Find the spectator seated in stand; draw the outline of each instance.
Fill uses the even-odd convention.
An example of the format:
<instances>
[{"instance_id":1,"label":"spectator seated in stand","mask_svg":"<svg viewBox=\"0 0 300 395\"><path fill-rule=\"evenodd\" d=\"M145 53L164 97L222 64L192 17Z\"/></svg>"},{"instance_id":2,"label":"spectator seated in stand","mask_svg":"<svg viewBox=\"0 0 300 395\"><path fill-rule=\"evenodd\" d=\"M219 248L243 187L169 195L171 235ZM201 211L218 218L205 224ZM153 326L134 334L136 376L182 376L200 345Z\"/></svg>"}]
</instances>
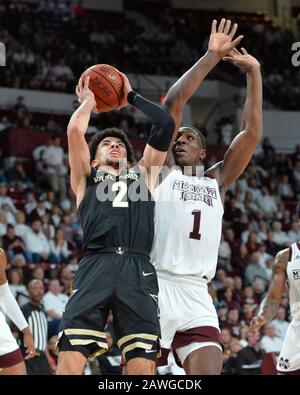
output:
<instances>
[{"instance_id":1,"label":"spectator seated in stand","mask_svg":"<svg viewBox=\"0 0 300 395\"><path fill-rule=\"evenodd\" d=\"M57 279L52 279L49 283L49 288L48 292L44 296L43 301L44 307L48 317L48 336L49 338L55 335L58 335L58 331L63 311L68 300L68 296L61 292L61 285Z\"/></svg>"}]
</instances>

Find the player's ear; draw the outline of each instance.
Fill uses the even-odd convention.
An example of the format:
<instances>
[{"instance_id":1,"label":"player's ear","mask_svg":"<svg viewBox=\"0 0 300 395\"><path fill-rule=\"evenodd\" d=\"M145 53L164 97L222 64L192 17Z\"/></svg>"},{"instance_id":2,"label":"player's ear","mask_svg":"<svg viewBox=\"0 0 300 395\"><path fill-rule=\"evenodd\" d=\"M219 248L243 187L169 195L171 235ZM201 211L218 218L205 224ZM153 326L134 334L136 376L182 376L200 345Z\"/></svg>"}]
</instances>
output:
<instances>
[{"instance_id":1,"label":"player's ear","mask_svg":"<svg viewBox=\"0 0 300 395\"><path fill-rule=\"evenodd\" d=\"M91 163L91 166L94 168L98 168L99 166L99 162L97 160L93 160Z\"/></svg>"},{"instance_id":2,"label":"player's ear","mask_svg":"<svg viewBox=\"0 0 300 395\"><path fill-rule=\"evenodd\" d=\"M200 155L200 160L203 161L204 161L204 160L206 157L206 150L202 149L204 150L201 150Z\"/></svg>"}]
</instances>

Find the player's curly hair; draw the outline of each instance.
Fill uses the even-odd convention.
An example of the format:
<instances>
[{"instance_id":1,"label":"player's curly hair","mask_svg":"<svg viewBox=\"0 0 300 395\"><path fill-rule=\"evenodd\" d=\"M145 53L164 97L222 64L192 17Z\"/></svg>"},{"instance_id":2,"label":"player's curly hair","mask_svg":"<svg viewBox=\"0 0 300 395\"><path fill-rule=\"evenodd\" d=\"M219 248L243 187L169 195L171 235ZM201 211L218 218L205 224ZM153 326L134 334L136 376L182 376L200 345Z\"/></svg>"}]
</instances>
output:
<instances>
[{"instance_id":1,"label":"player's curly hair","mask_svg":"<svg viewBox=\"0 0 300 395\"><path fill-rule=\"evenodd\" d=\"M94 135L89 143L89 147L91 158L91 160L94 160L95 158L98 146L103 139L107 137L116 137L123 141L125 145L127 154L127 159L132 165L135 161L134 150L126 134L122 130L115 127L111 128L107 128L98 132Z\"/></svg>"}]
</instances>

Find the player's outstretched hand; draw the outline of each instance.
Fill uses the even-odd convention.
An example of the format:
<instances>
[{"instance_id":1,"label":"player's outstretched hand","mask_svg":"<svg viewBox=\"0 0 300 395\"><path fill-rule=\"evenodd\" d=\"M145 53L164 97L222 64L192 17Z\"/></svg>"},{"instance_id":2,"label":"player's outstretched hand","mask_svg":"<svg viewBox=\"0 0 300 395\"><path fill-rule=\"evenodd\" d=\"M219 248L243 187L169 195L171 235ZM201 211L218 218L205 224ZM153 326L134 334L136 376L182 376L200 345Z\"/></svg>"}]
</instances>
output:
<instances>
[{"instance_id":1,"label":"player's outstretched hand","mask_svg":"<svg viewBox=\"0 0 300 395\"><path fill-rule=\"evenodd\" d=\"M96 108L96 103L95 99L94 94L89 88L89 83L90 77L87 77L84 82L82 78L80 78L77 86L76 87L76 94L78 98L79 103L82 103L85 99L89 100L94 104L93 108L93 112L98 112Z\"/></svg>"},{"instance_id":2,"label":"player's outstretched hand","mask_svg":"<svg viewBox=\"0 0 300 395\"><path fill-rule=\"evenodd\" d=\"M128 93L131 92L133 90L127 77L124 73L119 72L121 77L122 77L123 83L123 98L121 101L119 107L118 105L118 110L128 105L128 99L127 101Z\"/></svg>"},{"instance_id":3,"label":"player's outstretched hand","mask_svg":"<svg viewBox=\"0 0 300 395\"><path fill-rule=\"evenodd\" d=\"M235 39L233 40L237 30L239 24L234 23L231 29L231 20L227 20L224 17L217 28L217 20L213 20L211 29L211 33L209 42L208 47L208 51L217 55L222 58L230 52L234 48L239 45L243 37L244 36L240 35Z\"/></svg>"},{"instance_id":4,"label":"player's outstretched hand","mask_svg":"<svg viewBox=\"0 0 300 395\"><path fill-rule=\"evenodd\" d=\"M35 349L34 344L34 340L31 332L28 327L23 330L24 340L24 344L26 348L26 354L25 360L31 359L37 355Z\"/></svg>"},{"instance_id":5,"label":"player's outstretched hand","mask_svg":"<svg viewBox=\"0 0 300 395\"><path fill-rule=\"evenodd\" d=\"M263 325L265 325L266 322L264 317L261 315L257 316L255 316L250 323L249 329L249 333L254 334L258 332Z\"/></svg>"},{"instance_id":6,"label":"player's outstretched hand","mask_svg":"<svg viewBox=\"0 0 300 395\"><path fill-rule=\"evenodd\" d=\"M223 57L223 61L228 61L236 66L241 69L247 72L250 72L254 70L259 70L260 68L260 64L256 58L249 54L248 53L245 49L246 48L241 48L241 52L235 48L229 52L227 56Z\"/></svg>"}]
</instances>

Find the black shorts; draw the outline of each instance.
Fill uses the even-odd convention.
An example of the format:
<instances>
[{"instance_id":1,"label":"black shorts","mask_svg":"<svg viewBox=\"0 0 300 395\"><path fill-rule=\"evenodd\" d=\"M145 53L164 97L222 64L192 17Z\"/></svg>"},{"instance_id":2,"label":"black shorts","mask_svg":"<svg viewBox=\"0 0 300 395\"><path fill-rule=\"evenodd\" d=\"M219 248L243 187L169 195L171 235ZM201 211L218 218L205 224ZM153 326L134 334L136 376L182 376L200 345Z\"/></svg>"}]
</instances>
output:
<instances>
[{"instance_id":1,"label":"black shorts","mask_svg":"<svg viewBox=\"0 0 300 395\"><path fill-rule=\"evenodd\" d=\"M105 328L110 308L113 314L113 325L118 345L122 352L123 358L127 361L132 358L139 357L155 360L160 351L159 341L160 335L160 330L158 314L158 284L155 270L148 257L143 255L111 253L112 254L93 254L84 256L80 263L73 283L71 295L62 318L57 346L59 351L79 351L86 357L100 355L107 351Z\"/></svg>"},{"instance_id":2,"label":"black shorts","mask_svg":"<svg viewBox=\"0 0 300 395\"><path fill-rule=\"evenodd\" d=\"M42 351L39 352L37 349L38 354L40 354L35 357L25 361L28 376L29 375L51 375L53 374L47 358L45 353Z\"/></svg>"}]
</instances>

